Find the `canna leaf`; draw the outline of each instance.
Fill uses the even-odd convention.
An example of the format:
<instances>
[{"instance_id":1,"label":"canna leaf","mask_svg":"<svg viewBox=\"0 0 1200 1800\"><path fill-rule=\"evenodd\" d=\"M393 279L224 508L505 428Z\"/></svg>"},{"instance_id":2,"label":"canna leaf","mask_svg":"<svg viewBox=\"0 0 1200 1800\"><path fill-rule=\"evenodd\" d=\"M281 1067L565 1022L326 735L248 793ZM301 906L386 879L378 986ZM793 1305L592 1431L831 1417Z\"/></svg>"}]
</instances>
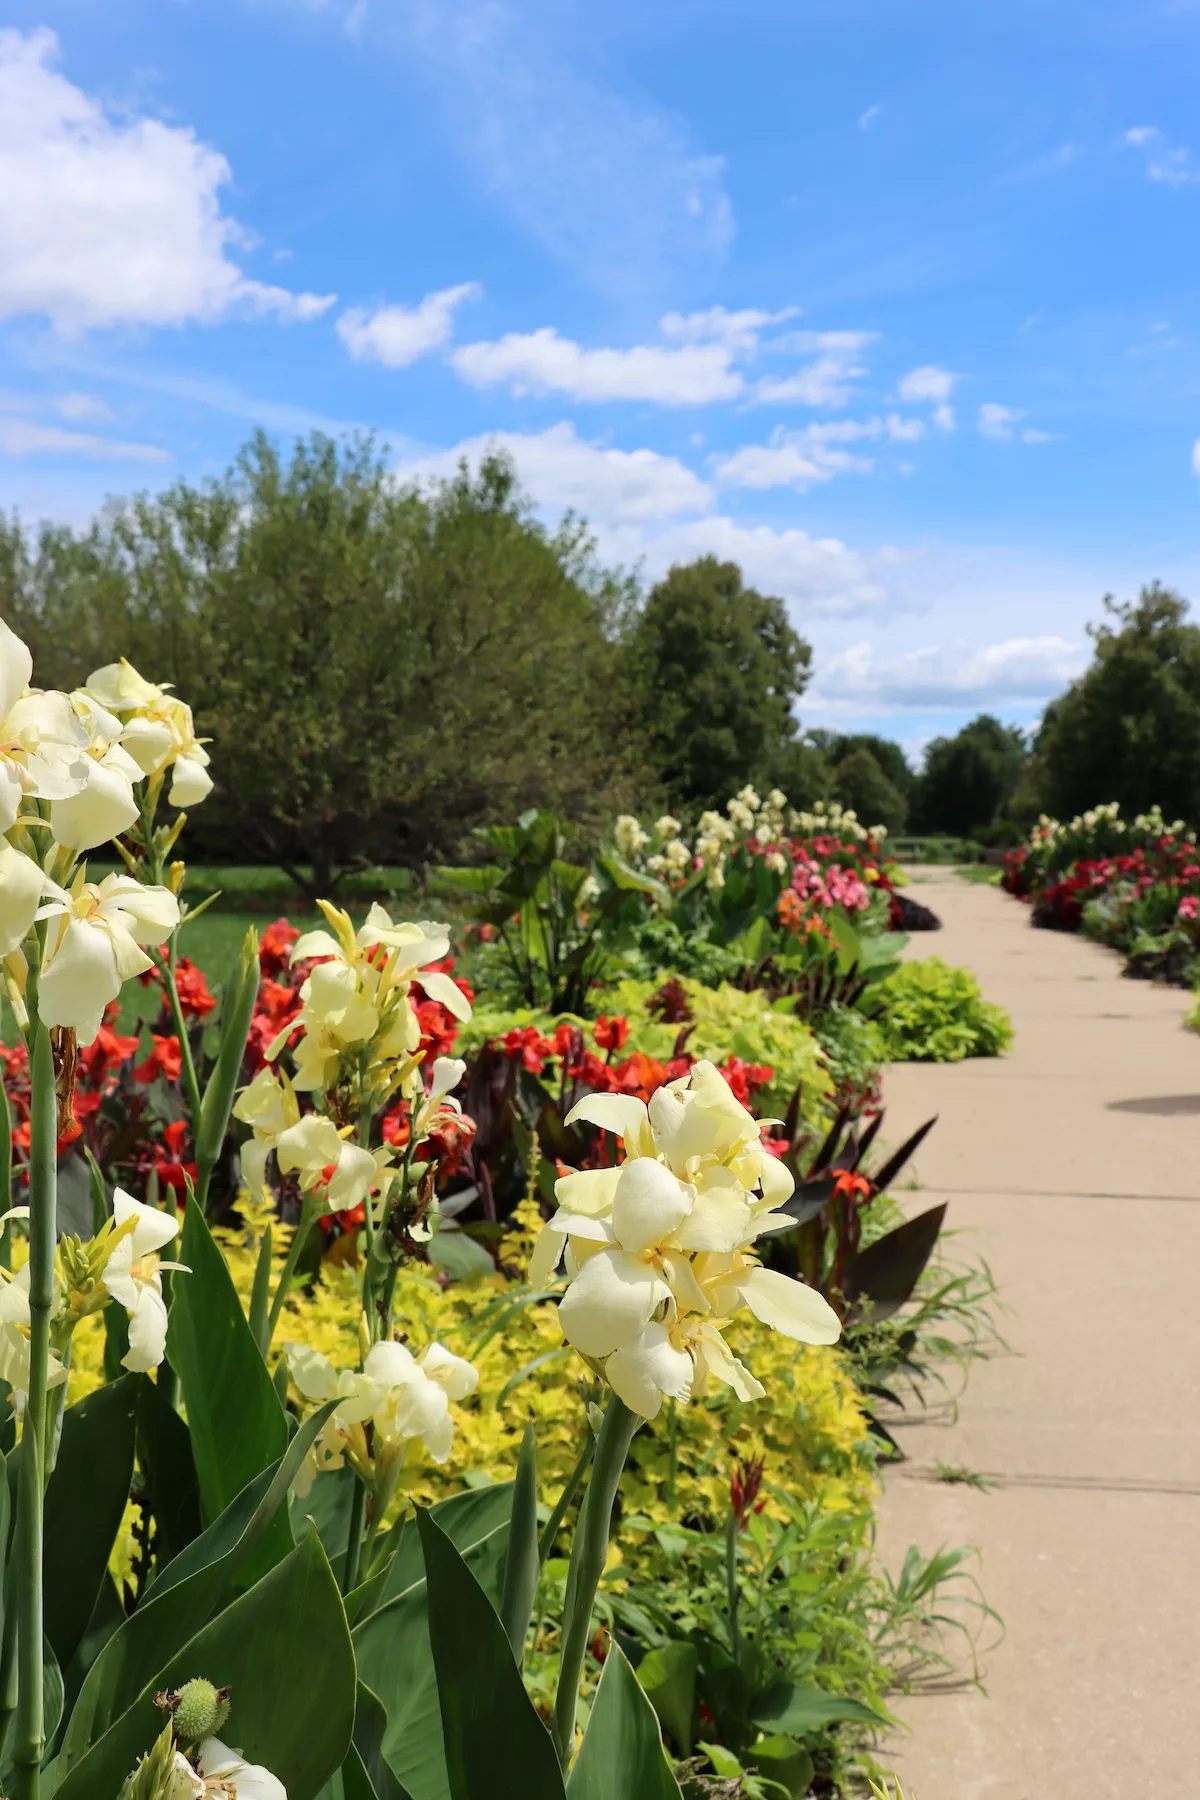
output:
<instances>
[{"instance_id":1,"label":"canna leaf","mask_svg":"<svg viewBox=\"0 0 1200 1800\"><path fill-rule=\"evenodd\" d=\"M154 1517L155 1528L153 1544L156 1570L160 1570L201 1532L200 1497L189 1432L182 1418L164 1398L154 1380L142 1376L136 1406L137 1457L148 1506Z\"/></svg>"},{"instance_id":2,"label":"canna leaf","mask_svg":"<svg viewBox=\"0 0 1200 1800\"><path fill-rule=\"evenodd\" d=\"M447 1535L423 1508L416 1515L429 1595L429 1635L436 1677L451 1800L478 1800L485 1794L521 1795L522 1800L564 1800L563 1781L552 1739L527 1694L501 1622L489 1598Z\"/></svg>"},{"instance_id":3,"label":"canna leaf","mask_svg":"<svg viewBox=\"0 0 1200 1800\"><path fill-rule=\"evenodd\" d=\"M582 1746L566 1787L568 1800L666 1800L681 1800L681 1792L663 1748L658 1715L619 1645L611 1641Z\"/></svg>"},{"instance_id":4,"label":"canna leaf","mask_svg":"<svg viewBox=\"0 0 1200 1800\"><path fill-rule=\"evenodd\" d=\"M880 1321L891 1316L910 1299L935 1247L947 1210L947 1203L942 1203L917 1215L875 1241L856 1257L849 1270L845 1286L846 1302L864 1312L868 1309L861 1303L868 1302L871 1321Z\"/></svg>"},{"instance_id":5,"label":"canna leaf","mask_svg":"<svg viewBox=\"0 0 1200 1800\"><path fill-rule=\"evenodd\" d=\"M179 1259L191 1270L174 1287L166 1354L181 1381L205 1519L214 1521L253 1478L283 1455L288 1435L286 1416L251 1332L227 1266L194 1197L189 1199ZM288 1548L286 1519L280 1520L279 1543Z\"/></svg>"},{"instance_id":6,"label":"canna leaf","mask_svg":"<svg viewBox=\"0 0 1200 1800\"><path fill-rule=\"evenodd\" d=\"M196 1156L200 1192L204 1193L208 1178L221 1155L240 1076L247 1038L258 994L260 978L257 932L252 928L245 934L239 962L228 983L222 1007L219 1050L202 1099L200 1118L196 1133Z\"/></svg>"},{"instance_id":7,"label":"canna leaf","mask_svg":"<svg viewBox=\"0 0 1200 1800\"><path fill-rule=\"evenodd\" d=\"M638 1665L636 1674L662 1725L670 1734L682 1755L689 1756L692 1752L696 1713L696 1680L699 1663L699 1654L695 1645L678 1638L648 1652Z\"/></svg>"},{"instance_id":8,"label":"canna leaf","mask_svg":"<svg viewBox=\"0 0 1200 1800\"><path fill-rule=\"evenodd\" d=\"M57 1464L47 1487L44 1518L45 1549L44 1622L46 1635L62 1668L69 1663L85 1632L103 1582L129 1494L134 1462L135 1412L141 1377L127 1374L65 1410Z\"/></svg>"},{"instance_id":9,"label":"canna leaf","mask_svg":"<svg viewBox=\"0 0 1200 1800\"><path fill-rule=\"evenodd\" d=\"M858 1700L814 1687L783 1681L754 1697L750 1707L750 1717L767 1732L801 1736L835 1722L850 1721L879 1726L888 1722L885 1717Z\"/></svg>"},{"instance_id":10,"label":"canna leaf","mask_svg":"<svg viewBox=\"0 0 1200 1800\"><path fill-rule=\"evenodd\" d=\"M526 1641L533 1612L540 1570L538 1535L536 1445L533 1428L530 1424L524 1432L513 1489L510 1527L508 1537L501 1605L501 1617L518 1668L523 1667Z\"/></svg>"}]
</instances>

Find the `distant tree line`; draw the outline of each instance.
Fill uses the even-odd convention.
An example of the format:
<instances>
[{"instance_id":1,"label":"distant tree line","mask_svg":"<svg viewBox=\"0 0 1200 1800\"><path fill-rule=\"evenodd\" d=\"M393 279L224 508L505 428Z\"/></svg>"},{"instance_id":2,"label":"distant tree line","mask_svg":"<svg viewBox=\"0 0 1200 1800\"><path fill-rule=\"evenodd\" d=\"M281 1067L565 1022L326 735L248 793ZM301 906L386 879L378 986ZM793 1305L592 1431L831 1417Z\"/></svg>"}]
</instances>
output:
<instances>
[{"instance_id":1,"label":"distant tree line","mask_svg":"<svg viewBox=\"0 0 1200 1800\"><path fill-rule=\"evenodd\" d=\"M278 863L321 892L357 861L419 864L460 852L474 828L536 805L557 807L586 838L618 809L665 807L692 817L745 784L782 787L797 806L834 798L896 831L1008 835L1043 806L1069 812L1108 798L1200 816L1200 635L1179 598L1155 586L1096 628L1094 665L1049 708L1033 743L987 714L928 746L919 773L890 739L800 729L796 711L809 679L812 652L790 623L784 601L746 586L737 565L706 556L673 568L645 594L632 576L603 566L580 519L546 529L501 454L429 488L399 485L373 440L301 440L286 458L259 433L222 478L110 502L87 530L0 519L0 613L31 645L42 682L68 688L122 652L149 678L175 683L209 738L217 789L191 821L192 854L215 861Z\"/></svg>"}]
</instances>

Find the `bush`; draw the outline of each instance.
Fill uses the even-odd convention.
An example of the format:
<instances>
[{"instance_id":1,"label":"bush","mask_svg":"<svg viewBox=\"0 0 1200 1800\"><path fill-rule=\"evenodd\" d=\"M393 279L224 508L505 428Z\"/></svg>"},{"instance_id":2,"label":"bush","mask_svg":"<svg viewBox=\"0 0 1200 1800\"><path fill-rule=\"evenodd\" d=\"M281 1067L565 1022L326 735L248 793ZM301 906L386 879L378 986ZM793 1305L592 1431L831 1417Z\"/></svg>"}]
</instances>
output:
<instances>
[{"instance_id":1,"label":"bush","mask_svg":"<svg viewBox=\"0 0 1200 1800\"><path fill-rule=\"evenodd\" d=\"M916 1060L950 1062L973 1056L1001 1055L1011 1044L1012 1030L1007 1014L998 1006L985 1001L974 975L969 970L948 965L941 959L936 957L905 963L873 991L882 1006L875 1019L884 1058L890 1061Z\"/></svg>"}]
</instances>

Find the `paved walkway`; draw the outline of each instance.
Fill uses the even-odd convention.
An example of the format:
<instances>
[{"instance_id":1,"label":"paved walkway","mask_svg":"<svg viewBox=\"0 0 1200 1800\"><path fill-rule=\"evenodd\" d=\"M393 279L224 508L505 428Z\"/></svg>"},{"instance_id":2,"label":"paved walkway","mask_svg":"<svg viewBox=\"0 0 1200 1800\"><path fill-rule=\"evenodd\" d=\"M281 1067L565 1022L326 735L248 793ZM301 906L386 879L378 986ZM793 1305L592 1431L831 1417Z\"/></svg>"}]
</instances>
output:
<instances>
[{"instance_id":1,"label":"paved walkway","mask_svg":"<svg viewBox=\"0 0 1200 1800\"><path fill-rule=\"evenodd\" d=\"M975 970L987 997L1009 1008L1017 1036L1007 1058L947 1066L899 1065L886 1073L887 1139L893 1143L935 1111L940 1121L916 1159L921 1191L905 1198L909 1212L947 1197L950 1223L990 1263L1009 1311L1002 1328L1016 1355L974 1367L957 1424L917 1423L902 1431L910 1462L888 1475L879 1546L894 1568L909 1543L978 1545L985 1596L1005 1618L1006 1638L985 1659L986 1697L974 1690L909 1697L901 1710L912 1730L889 1753L914 1800L1198 1800L1200 1778L1200 1037L1181 1029L1189 995L1121 979L1117 957L1078 938L1030 929L1028 909L993 888L969 885L946 871L920 870L911 891L942 917L944 930L912 937L910 955L936 954ZM961 1465L997 1481L990 1493L933 1479L935 1463Z\"/></svg>"}]
</instances>

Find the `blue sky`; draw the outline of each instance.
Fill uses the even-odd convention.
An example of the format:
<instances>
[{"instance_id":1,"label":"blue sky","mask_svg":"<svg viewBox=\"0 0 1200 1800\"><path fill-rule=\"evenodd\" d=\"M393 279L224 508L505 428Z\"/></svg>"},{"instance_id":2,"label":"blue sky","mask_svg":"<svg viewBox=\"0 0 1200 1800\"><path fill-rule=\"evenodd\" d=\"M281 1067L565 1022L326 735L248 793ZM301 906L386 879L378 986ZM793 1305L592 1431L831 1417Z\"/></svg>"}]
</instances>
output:
<instances>
[{"instance_id":1,"label":"blue sky","mask_svg":"<svg viewBox=\"0 0 1200 1800\"><path fill-rule=\"evenodd\" d=\"M708 550L739 560L754 584L784 595L816 654L804 723L883 730L912 748L986 707L1024 724L1083 662L1102 594L1158 577L1195 590L1200 456L1200 125L1194 105L1200 5L908 0L674 0L598 7L571 0L7 0L0 32L0 505L82 523L106 494L220 471L256 423L284 438L306 429L378 429L403 474L436 475L493 438L507 445L548 518L568 504L587 513L605 555L647 573Z\"/></svg>"}]
</instances>

